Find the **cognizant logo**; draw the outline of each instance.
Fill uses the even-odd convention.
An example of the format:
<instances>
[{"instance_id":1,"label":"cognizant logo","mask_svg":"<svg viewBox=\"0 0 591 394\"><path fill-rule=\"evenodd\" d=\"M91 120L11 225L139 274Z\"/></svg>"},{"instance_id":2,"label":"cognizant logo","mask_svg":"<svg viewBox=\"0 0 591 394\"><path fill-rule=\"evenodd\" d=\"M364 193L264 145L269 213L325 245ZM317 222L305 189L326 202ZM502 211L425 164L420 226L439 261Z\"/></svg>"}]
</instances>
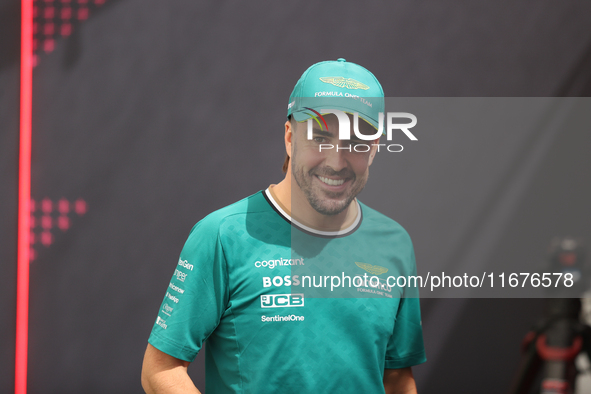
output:
<instances>
[{"instance_id":1,"label":"cognizant logo","mask_svg":"<svg viewBox=\"0 0 591 394\"><path fill-rule=\"evenodd\" d=\"M392 141L393 132L396 130L402 131L410 140L415 141L419 140L408 130L417 125L417 120L416 116L410 113L398 112L379 113L379 118L378 129L375 134L362 134L359 130L359 116L356 111L353 115L353 131L357 139L365 141L376 141L384 132L384 119L386 117L385 134L388 141ZM349 144L345 145L323 144L319 144L319 151L327 150L336 148L337 152L342 150L346 150L350 152L368 152L376 145L378 153L381 147L385 147L388 152L402 152L403 146L399 144L380 144L372 143L370 144ZM349 117L344 111L333 109L319 109L323 113L330 113L337 116L339 127L339 132L338 139L341 141L346 141L351 139L351 127ZM307 120L307 140L313 140L313 127L314 121L319 125L321 130L324 130L323 125L328 130L327 124L323 116L318 112L310 108L304 107L314 113L306 113L312 117ZM395 123L395 119L402 119L409 119L411 123ZM318 118L322 119L322 124Z\"/></svg>"},{"instance_id":2,"label":"cognizant logo","mask_svg":"<svg viewBox=\"0 0 591 394\"><path fill-rule=\"evenodd\" d=\"M282 258L280 259L273 259L269 260L257 261L253 264L258 268L263 267L268 267L269 269L273 269L278 266L287 266L300 265L304 265L304 258L292 259L286 259Z\"/></svg>"}]
</instances>

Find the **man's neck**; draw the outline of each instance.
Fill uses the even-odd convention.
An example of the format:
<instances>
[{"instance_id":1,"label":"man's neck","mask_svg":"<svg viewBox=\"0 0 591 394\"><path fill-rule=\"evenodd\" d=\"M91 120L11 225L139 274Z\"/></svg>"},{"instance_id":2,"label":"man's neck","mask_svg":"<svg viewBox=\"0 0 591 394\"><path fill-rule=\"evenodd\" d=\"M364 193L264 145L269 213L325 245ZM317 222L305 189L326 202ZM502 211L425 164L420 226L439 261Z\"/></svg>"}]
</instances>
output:
<instances>
[{"instance_id":1,"label":"man's neck","mask_svg":"<svg viewBox=\"0 0 591 394\"><path fill-rule=\"evenodd\" d=\"M270 192L276 201L294 220L307 226L322 231L337 231L345 229L352 225L357 217L358 213L358 207L356 202L351 203L345 210L336 215L324 215L315 210L310 204L304 194L298 186L292 187L291 177L289 173L285 177L279 184L270 186Z\"/></svg>"}]
</instances>

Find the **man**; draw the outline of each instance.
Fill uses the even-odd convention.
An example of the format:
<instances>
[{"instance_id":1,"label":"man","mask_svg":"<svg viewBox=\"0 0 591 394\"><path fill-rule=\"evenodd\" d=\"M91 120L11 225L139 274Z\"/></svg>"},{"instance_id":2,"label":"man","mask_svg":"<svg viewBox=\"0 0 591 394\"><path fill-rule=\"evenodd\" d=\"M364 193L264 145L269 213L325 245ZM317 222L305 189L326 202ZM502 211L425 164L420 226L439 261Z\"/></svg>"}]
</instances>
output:
<instances>
[{"instance_id":1,"label":"man","mask_svg":"<svg viewBox=\"0 0 591 394\"><path fill-rule=\"evenodd\" d=\"M183 249L149 340L142 371L142 385L147 393L199 393L187 374L187 367L206 342L206 393L316 393L320 392L415 393L416 387L410 367L425 361L418 298L409 295L405 289L389 287L380 275L406 276L416 274L413 249L408 235L400 225L357 201L356 195L364 188L379 140L380 113L384 108L382 87L372 73L360 66L341 59L314 64L300 78L290 98L284 138L287 156L284 167L285 177L280 183L209 215L193 228Z\"/></svg>"}]
</instances>

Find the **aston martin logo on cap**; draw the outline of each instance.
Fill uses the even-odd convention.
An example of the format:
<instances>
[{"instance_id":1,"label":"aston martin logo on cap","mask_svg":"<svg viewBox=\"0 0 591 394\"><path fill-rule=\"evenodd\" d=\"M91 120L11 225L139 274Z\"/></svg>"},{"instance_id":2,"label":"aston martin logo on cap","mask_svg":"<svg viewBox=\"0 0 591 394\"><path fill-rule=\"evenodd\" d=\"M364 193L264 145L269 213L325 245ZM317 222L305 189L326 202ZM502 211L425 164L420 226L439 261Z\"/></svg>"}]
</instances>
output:
<instances>
[{"instance_id":1,"label":"aston martin logo on cap","mask_svg":"<svg viewBox=\"0 0 591 394\"><path fill-rule=\"evenodd\" d=\"M388 270L389 269L383 267L366 263L359 262L355 262L356 265L361 268L373 275L379 275L387 272Z\"/></svg>"},{"instance_id":2,"label":"aston martin logo on cap","mask_svg":"<svg viewBox=\"0 0 591 394\"><path fill-rule=\"evenodd\" d=\"M319 78L323 83L328 83L341 88L354 89L361 89L366 90L370 88L370 87L352 78L336 77L321 77Z\"/></svg>"}]
</instances>

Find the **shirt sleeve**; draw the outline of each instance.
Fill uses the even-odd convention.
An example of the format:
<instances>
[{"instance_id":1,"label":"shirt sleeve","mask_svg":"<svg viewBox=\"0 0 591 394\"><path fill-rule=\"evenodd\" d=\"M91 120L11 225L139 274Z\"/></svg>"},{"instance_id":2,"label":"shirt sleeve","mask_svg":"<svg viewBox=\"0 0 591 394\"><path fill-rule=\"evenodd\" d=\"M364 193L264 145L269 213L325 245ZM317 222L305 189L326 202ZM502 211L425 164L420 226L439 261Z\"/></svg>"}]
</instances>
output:
<instances>
[{"instance_id":1,"label":"shirt sleeve","mask_svg":"<svg viewBox=\"0 0 591 394\"><path fill-rule=\"evenodd\" d=\"M422 326L420 308L420 300L418 294L418 289L414 288L406 291L404 296L400 301L393 332L389 340L387 347L385 361L385 368L390 369L395 369L404 368L420 364L426 362L426 357L423 340ZM415 262L414 251L411 246L410 267L411 275L416 275L416 266Z\"/></svg>"},{"instance_id":2,"label":"shirt sleeve","mask_svg":"<svg viewBox=\"0 0 591 394\"><path fill-rule=\"evenodd\" d=\"M222 247L219 236L219 225L206 218L193 228L182 250L148 341L153 346L161 351L179 359L191 362L195 359L204 342L217 326L226 308L228 297L226 264Z\"/></svg>"}]
</instances>

